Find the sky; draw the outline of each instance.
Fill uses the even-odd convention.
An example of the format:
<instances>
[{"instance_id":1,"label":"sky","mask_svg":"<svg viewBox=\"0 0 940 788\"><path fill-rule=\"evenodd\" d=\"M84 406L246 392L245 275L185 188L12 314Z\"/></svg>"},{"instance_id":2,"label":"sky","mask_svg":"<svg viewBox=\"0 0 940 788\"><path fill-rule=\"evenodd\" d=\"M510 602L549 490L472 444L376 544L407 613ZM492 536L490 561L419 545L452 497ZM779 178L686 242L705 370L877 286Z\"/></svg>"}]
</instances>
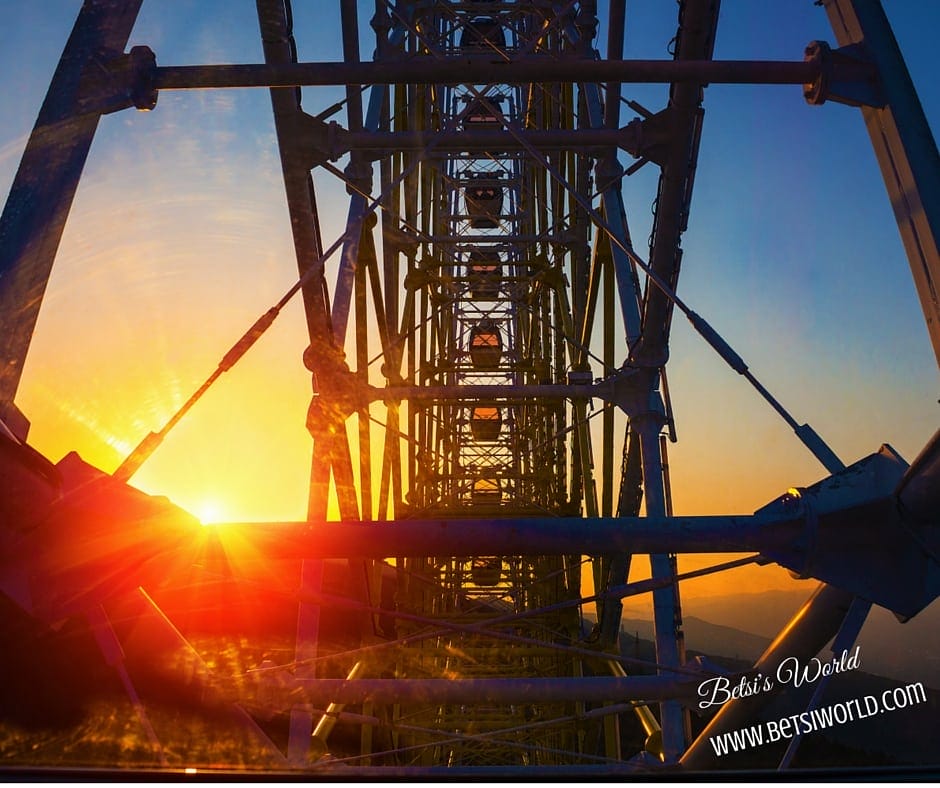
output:
<instances>
[{"instance_id":1,"label":"sky","mask_svg":"<svg viewBox=\"0 0 940 788\"><path fill-rule=\"evenodd\" d=\"M102 120L60 248L16 403L31 421L30 443L55 461L72 449L102 469L111 471L148 431L156 430L212 371L226 350L295 280L295 263L267 92L263 90L163 92L153 113L123 111ZM798 86L712 86L705 93L705 122L678 294L717 329L799 422L809 422L847 464L890 444L908 461L913 460L937 426L937 367L886 193L859 112L843 105L807 106ZM310 447L304 422L311 384L301 361L306 336L299 303L293 303L237 367L210 391L133 479L145 491L164 495L208 520L295 520L304 518ZM808 485L827 475L778 416L676 316L668 377L679 441L669 449L676 514L750 513L793 486ZM81 3L77 0L1 0L0 65L9 76L0 92L0 195L5 195L57 61ZM254 4L248 0L146 0L129 45L148 44L162 65L262 61ZM823 10L809 0L723 0L715 58L799 60L811 39L834 41ZM940 25L940 4L888 0L887 11L935 135L940 121L934 34ZM675 2L630 0L627 19L626 58L664 58L675 29ZM295 3L295 27L301 60L341 59L337 3ZM657 172L649 165L624 181L624 195L633 239L644 255ZM331 176L315 172L325 243L343 232L346 195ZM666 102L664 86L626 86L623 94L656 111ZM314 113L337 100L335 89L304 89L304 108ZM781 570L746 582L787 587L790 581ZM367 12L363 12L363 56L371 54Z\"/></svg>"}]
</instances>

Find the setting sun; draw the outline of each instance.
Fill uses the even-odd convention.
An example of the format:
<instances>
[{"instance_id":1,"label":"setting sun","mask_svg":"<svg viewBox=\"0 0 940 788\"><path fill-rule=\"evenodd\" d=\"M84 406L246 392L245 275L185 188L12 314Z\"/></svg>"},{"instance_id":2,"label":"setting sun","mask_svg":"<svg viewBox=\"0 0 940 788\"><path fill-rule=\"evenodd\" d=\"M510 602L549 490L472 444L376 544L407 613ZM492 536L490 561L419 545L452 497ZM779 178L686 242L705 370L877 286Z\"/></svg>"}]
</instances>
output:
<instances>
[{"instance_id":1,"label":"setting sun","mask_svg":"<svg viewBox=\"0 0 940 788\"><path fill-rule=\"evenodd\" d=\"M213 525L226 519L223 506L219 502L210 499L204 501L197 506L195 510L195 514L203 525Z\"/></svg>"}]
</instances>

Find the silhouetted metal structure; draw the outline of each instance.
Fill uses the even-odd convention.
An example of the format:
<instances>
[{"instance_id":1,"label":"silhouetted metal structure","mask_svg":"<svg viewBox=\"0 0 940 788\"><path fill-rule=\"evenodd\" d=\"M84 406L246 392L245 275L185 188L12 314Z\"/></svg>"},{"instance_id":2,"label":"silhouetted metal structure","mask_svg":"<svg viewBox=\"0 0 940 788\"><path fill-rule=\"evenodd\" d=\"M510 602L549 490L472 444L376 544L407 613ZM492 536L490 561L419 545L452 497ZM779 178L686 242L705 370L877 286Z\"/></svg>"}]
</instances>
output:
<instances>
[{"instance_id":1,"label":"silhouetted metal structure","mask_svg":"<svg viewBox=\"0 0 940 788\"><path fill-rule=\"evenodd\" d=\"M141 0L86 0L53 80L0 222L0 400L11 443L25 442L27 425L14 406L18 381L56 250L99 116L125 108L153 109L163 89L269 87L300 279L232 349L205 386L237 362L295 292L302 292L308 332L304 357L316 390L306 419L313 446L308 522L245 526L264 555L304 563L291 689L303 688L304 702L287 692L273 704L291 713L285 768L329 769L340 759L351 775L611 774L667 767L706 769L716 765L706 737L741 726L767 697L729 702L693 741L687 710L708 670L685 660L676 553L740 552L824 582L760 662L816 653L833 637L839 649L850 647L872 602L911 617L937 596L938 437L909 468L889 447L846 467L807 424L800 424L761 385L727 343L676 295L708 83L800 83L809 102L839 101L860 106L881 164L938 359L940 339L936 278L940 273L940 167L935 144L878 0L827 0L837 48L814 41L801 62L713 62L719 0L680 0L673 61L623 60L624 0L609 0L606 53L596 50L597 2L377 1L370 21L377 39L373 62L361 61L359 4L341 0L343 63L298 63L289 0L256 0L265 64L165 66L144 46L123 52ZM672 425L666 378L670 327L677 307L721 358L752 383L832 475L809 489L790 492L751 517L673 518L665 453ZM649 253L642 256L632 243L621 193L622 179L647 163L661 169ZM649 593L656 640L655 661L626 660L619 650L621 598ZM312 174L343 179L350 198L345 231L329 249L323 243ZM621 84L631 82L670 83L668 104L655 112L630 103L639 116L621 125ZM302 85L346 85L345 124L301 107ZM322 639L322 612L331 605L345 605L354 631L341 648ZM166 431L151 435L114 475L126 482ZM346 561L344 596L324 595L329 559ZM357 730L357 746L337 749L329 740L337 722ZM652 579L628 584L631 561L648 554ZM315 666L328 656L340 674L318 675ZM597 603L596 626L586 626L582 608ZM326 523L331 496L343 522ZM627 752L627 727L645 744ZM636 160L626 171L619 161L624 151Z\"/></svg>"}]
</instances>

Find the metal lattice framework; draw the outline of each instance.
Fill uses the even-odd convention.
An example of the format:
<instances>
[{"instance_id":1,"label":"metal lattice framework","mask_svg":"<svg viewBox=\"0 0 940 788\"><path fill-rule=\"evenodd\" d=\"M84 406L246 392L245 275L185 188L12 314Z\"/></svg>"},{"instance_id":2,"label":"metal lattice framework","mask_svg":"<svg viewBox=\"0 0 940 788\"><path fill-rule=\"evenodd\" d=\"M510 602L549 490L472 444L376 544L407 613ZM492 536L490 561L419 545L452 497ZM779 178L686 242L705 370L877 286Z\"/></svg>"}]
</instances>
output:
<instances>
[{"instance_id":1,"label":"metal lattice framework","mask_svg":"<svg viewBox=\"0 0 940 788\"><path fill-rule=\"evenodd\" d=\"M812 104L834 100L861 106L888 185L938 358L937 247L940 189L937 152L884 16L875 0L832 0L826 4L839 50L815 42L800 63L713 62L718 0L681 0L672 62L623 60L623 0L610 0L606 52L596 50L597 2L378 0L369 22L377 37L374 61L362 62L356 0L341 0L344 63L298 63L290 5L284 0L256 0L266 63L240 66L162 66L145 46L122 55L141 0L85 0L0 222L1 416L22 443L26 428L13 403L41 297L99 115L133 106L153 110L160 90L257 86L269 87L300 279L236 344L207 382L161 432L150 435L112 476L125 483L206 388L242 356L298 291L304 302L314 394L306 419L314 447L307 523L255 524L246 531L264 554L303 563L295 652L271 707L289 715L287 747L278 768L331 769L340 761L351 774L515 774L607 775L661 767L710 768L707 735L734 729L759 711L760 698L729 702L695 738L687 709L707 671L685 659L676 553L738 553L747 557L705 571L770 560L824 582L754 668L766 671L784 655L814 655L834 637L839 650L852 644L872 603L912 616L936 596L937 439L909 468L887 448L847 468L810 428L795 421L708 323L676 295L702 127L706 83L799 83ZM672 517L666 451L672 425L666 374L670 328L677 309L730 367L749 380L832 475L811 489L789 493L751 517ZM639 255L631 239L621 191L625 177L644 164L660 168L649 254ZM622 597L649 593L656 640L654 660L629 660L618 651ZM323 245L312 174L342 180L350 197L345 231L330 248ZM621 82L670 83L668 104L621 126ZM315 115L304 110L298 85L346 85L343 105ZM897 528L889 548L877 539L848 556L840 548L854 535L887 525ZM325 636L324 611L333 605L349 616L340 638ZM627 583L632 560L649 556L650 580ZM32 614L55 620L59 601L50 589L49 606L25 605ZM95 632L113 631L90 594ZM344 593L333 594L328 575L341 560ZM86 65L103 63L103 78L91 80ZM598 616L590 627L582 613L593 602ZM327 522L332 499L342 522ZM636 162L626 171L619 160L626 151Z\"/></svg>"}]
</instances>

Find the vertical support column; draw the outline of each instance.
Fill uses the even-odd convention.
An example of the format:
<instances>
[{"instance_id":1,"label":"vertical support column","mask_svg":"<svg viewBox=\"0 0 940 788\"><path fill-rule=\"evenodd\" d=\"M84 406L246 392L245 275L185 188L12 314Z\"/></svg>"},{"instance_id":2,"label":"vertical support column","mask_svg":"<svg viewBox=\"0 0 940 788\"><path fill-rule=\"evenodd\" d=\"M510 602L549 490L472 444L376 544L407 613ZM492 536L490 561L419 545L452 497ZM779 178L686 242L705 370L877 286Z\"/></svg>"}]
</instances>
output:
<instances>
[{"instance_id":1,"label":"vertical support column","mask_svg":"<svg viewBox=\"0 0 940 788\"><path fill-rule=\"evenodd\" d=\"M369 258L368 263L357 268L355 283L356 339L357 378L361 385L368 386L369 335L366 318L367 305L366 278L370 269L375 267L374 250L367 250ZM365 404L357 410L359 463L359 502L362 521L373 520L372 495L372 469L370 420L369 405ZM370 234L365 240L372 241Z\"/></svg>"},{"instance_id":2,"label":"vertical support column","mask_svg":"<svg viewBox=\"0 0 940 788\"><path fill-rule=\"evenodd\" d=\"M366 226L365 214L370 202L374 166L368 159L354 152L346 169L347 191L351 197L347 217L347 224L333 296L332 321L335 343L339 348L345 344L356 267L358 266L359 248L364 234L372 231L374 224ZM349 130L374 132L380 129L384 108L388 99L389 92L386 86L372 86L365 116L363 116L360 85L349 85L346 90ZM353 63L360 61L357 9L356 0L343 0L341 7L344 58L346 62ZM380 48L398 48L404 40L407 20L402 20L392 31L391 36Z\"/></svg>"},{"instance_id":3,"label":"vertical support column","mask_svg":"<svg viewBox=\"0 0 940 788\"><path fill-rule=\"evenodd\" d=\"M271 88L270 93L298 270L302 276L318 262L323 252L314 187L299 128L302 117L300 88ZM325 279L322 274L304 285L302 292L309 339L309 364L314 367L334 357ZM283 0L255 0L266 63L290 63L296 60L292 31ZM336 441L321 434L314 442L307 518L320 518L326 515L330 471ZM316 676L315 663L310 661L317 656L320 624L320 607L314 604L300 603L298 610L295 653L298 676L308 678ZM293 764L305 764L309 758L314 718L308 709L296 708L291 711L287 758ZM303 561L300 580L302 591L312 596L322 591L324 565L322 561Z\"/></svg>"},{"instance_id":4,"label":"vertical support column","mask_svg":"<svg viewBox=\"0 0 940 788\"><path fill-rule=\"evenodd\" d=\"M640 439L646 509L646 516L665 517L667 512L659 434L664 422L663 413L652 410L638 415L631 421ZM680 614L675 586L669 586L653 591L654 626L657 663L669 666L681 666L684 657L679 626ZM682 755L688 740L689 716L678 701L667 701L660 704L664 759L668 763L674 762ZM676 576L671 556L665 554L650 554L651 576L658 579Z\"/></svg>"},{"instance_id":5,"label":"vertical support column","mask_svg":"<svg viewBox=\"0 0 940 788\"><path fill-rule=\"evenodd\" d=\"M639 284L631 261L624 249L632 247L620 186L623 170L619 163L616 150L604 152L595 164L595 180L601 193L600 212L608 226L613 240L609 245L614 264L622 317L629 347L639 338L641 325ZM583 84L580 89L586 108L586 122L581 125L591 128L616 127L619 123L619 101L621 87L619 83L610 83L607 87L606 104L598 84ZM608 58L620 59L622 55L625 12L623 0L614 0L611 5L609 24ZM565 31L571 40L585 46L589 44L582 30L570 24ZM599 234L595 239L595 244L599 243Z\"/></svg>"},{"instance_id":6,"label":"vertical support column","mask_svg":"<svg viewBox=\"0 0 940 788\"><path fill-rule=\"evenodd\" d=\"M668 151L663 159L655 210L649 264L659 278L674 288L678 278L682 258L681 237L685 230L691 201L702 121L702 104L704 85L694 82L682 82L671 85L668 109L669 127ZM708 60L712 57L720 0L679 0L676 61ZM642 334L637 344L632 347L632 356L637 365L653 368L664 366L668 358L669 333L674 303L657 287L650 286L647 290L643 311Z\"/></svg>"},{"instance_id":7,"label":"vertical support column","mask_svg":"<svg viewBox=\"0 0 940 788\"><path fill-rule=\"evenodd\" d=\"M0 220L0 418L18 414L13 404L48 280L83 168L102 112L83 107L87 91L82 79L89 64L104 56L123 53L143 0L85 0L65 47L23 155ZM21 433L29 426L23 420Z\"/></svg>"},{"instance_id":8,"label":"vertical support column","mask_svg":"<svg viewBox=\"0 0 940 788\"><path fill-rule=\"evenodd\" d=\"M862 106L861 110L889 195L924 314L930 339L937 359L940 364L940 250L937 243L940 230L940 161L936 144L899 48L879 0L827 0L823 3L840 48L857 45L876 67L879 87L884 103L882 107Z\"/></svg>"},{"instance_id":9,"label":"vertical support column","mask_svg":"<svg viewBox=\"0 0 940 788\"><path fill-rule=\"evenodd\" d=\"M614 439L615 408L614 403L604 402L602 416L602 486L601 515L605 517L613 517ZM608 257L602 272L603 307L602 318L603 340L603 358L605 374L616 367L614 327L614 272L612 262Z\"/></svg>"},{"instance_id":10,"label":"vertical support column","mask_svg":"<svg viewBox=\"0 0 940 788\"><path fill-rule=\"evenodd\" d=\"M270 88L270 94L298 271L302 277L312 266L317 264L323 252L315 193L307 157L299 133L302 114L300 88ZM266 63L283 64L295 62L296 54L291 27L283 0L255 0ZM310 339L310 364L316 367L323 358L332 358L332 331L327 300L325 278L321 275L308 281L302 290L308 334ZM327 463L332 446L325 440L314 446L307 517L326 516L330 469Z\"/></svg>"},{"instance_id":11,"label":"vertical support column","mask_svg":"<svg viewBox=\"0 0 940 788\"><path fill-rule=\"evenodd\" d=\"M365 213L372 184L372 164L356 152L352 152L346 171L347 179L347 191L351 197L346 230L332 306L332 319L334 330L334 340L338 347L342 347L345 340L356 270L359 264L359 249L364 233L369 232L364 225ZM346 63L355 63L360 61L357 7L355 0L341 0L342 39L344 59ZM346 85L346 106L349 131L355 132L363 130L363 119L361 89L359 85ZM374 98L370 103L370 119L377 111L372 108L376 103ZM377 87L372 89L377 97L384 89Z\"/></svg>"},{"instance_id":12,"label":"vertical support column","mask_svg":"<svg viewBox=\"0 0 940 788\"><path fill-rule=\"evenodd\" d=\"M321 612L318 604L301 603L298 607L298 614L295 649L295 674L297 678L316 678L316 663L312 661L318 655L318 647ZM308 707L301 706L291 709L287 755L289 763L296 765L303 765L307 763L311 752L313 725L313 714ZM307 560L302 563L301 576L301 593L313 595L321 593L323 584L324 562L320 560Z\"/></svg>"},{"instance_id":13,"label":"vertical support column","mask_svg":"<svg viewBox=\"0 0 940 788\"><path fill-rule=\"evenodd\" d=\"M302 113L299 88L271 88L270 92L298 269L302 276L321 257L323 250L318 219L318 210L306 153L299 134L299 123ZM281 0L256 0L265 60L269 64L284 64L294 62L295 56L292 33ZM309 334L312 342L327 343L331 334L324 279L318 277L306 284L302 291Z\"/></svg>"}]
</instances>

